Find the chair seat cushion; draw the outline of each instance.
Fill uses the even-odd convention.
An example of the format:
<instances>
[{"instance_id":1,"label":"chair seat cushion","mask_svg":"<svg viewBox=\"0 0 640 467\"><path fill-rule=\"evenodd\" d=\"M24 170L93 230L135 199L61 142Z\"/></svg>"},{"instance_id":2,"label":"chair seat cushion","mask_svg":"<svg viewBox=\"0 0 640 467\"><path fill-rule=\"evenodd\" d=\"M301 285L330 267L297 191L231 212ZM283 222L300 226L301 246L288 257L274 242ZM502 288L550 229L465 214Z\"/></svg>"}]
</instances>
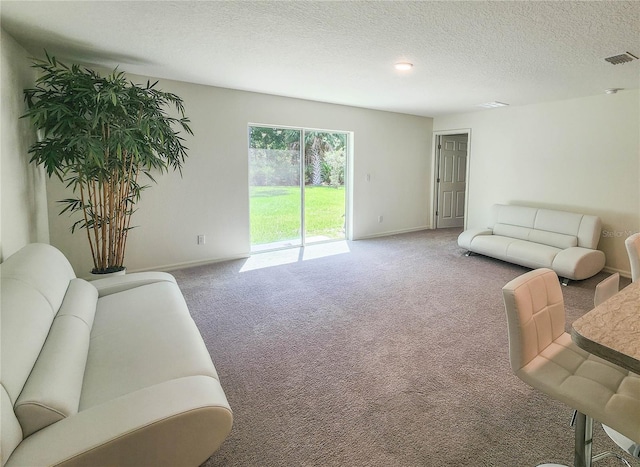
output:
<instances>
[{"instance_id":1,"label":"chair seat cushion","mask_svg":"<svg viewBox=\"0 0 640 467\"><path fill-rule=\"evenodd\" d=\"M592 355L576 346L567 332L556 339L537 356L515 374L525 382L556 399L604 424L608 425L636 442L640 442L640 376Z\"/></svg>"}]
</instances>

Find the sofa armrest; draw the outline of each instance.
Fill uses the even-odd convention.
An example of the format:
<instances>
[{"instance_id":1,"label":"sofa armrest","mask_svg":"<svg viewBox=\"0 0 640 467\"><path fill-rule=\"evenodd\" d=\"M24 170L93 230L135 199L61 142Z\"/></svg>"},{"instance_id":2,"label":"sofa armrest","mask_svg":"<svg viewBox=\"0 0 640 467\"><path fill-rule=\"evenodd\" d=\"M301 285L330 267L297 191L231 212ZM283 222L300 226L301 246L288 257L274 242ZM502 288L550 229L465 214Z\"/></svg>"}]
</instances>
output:
<instances>
[{"instance_id":1,"label":"sofa armrest","mask_svg":"<svg viewBox=\"0 0 640 467\"><path fill-rule=\"evenodd\" d=\"M90 281L97 289L100 297L120 292L153 283L160 282L169 282L176 283L175 279L171 274L163 272L142 272L138 273L133 273L129 274L112 276L106 278Z\"/></svg>"},{"instance_id":2,"label":"sofa armrest","mask_svg":"<svg viewBox=\"0 0 640 467\"><path fill-rule=\"evenodd\" d=\"M552 264L552 269L561 277L573 280L582 280L593 276L603 269L605 264L606 258L603 251L580 247L572 247L560 251L555 257Z\"/></svg>"},{"instance_id":3,"label":"sofa armrest","mask_svg":"<svg viewBox=\"0 0 640 467\"><path fill-rule=\"evenodd\" d=\"M85 410L49 426L24 439L11 455L5 467L32 465L96 466L105 465L136 466L145 465L164 466L187 465L199 465L215 452L230 433L233 419L231 410L220 384L216 379L206 376L193 376L168 381L136 391Z\"/></svg>"},{"instance_id":4,"label":"sofa armrest","mask_svg":"<svg viewBox=\"0 0 640 467\"><path fill-rule=\"evenodd\" d=\"M471 250L471 243L473 239L477 236L482 235L492 235L493 233L492 229L480 228L470 229L463 232L459 235L458 240L458 244L459 246L468 250Z\"/></svg>"}]
</instances>

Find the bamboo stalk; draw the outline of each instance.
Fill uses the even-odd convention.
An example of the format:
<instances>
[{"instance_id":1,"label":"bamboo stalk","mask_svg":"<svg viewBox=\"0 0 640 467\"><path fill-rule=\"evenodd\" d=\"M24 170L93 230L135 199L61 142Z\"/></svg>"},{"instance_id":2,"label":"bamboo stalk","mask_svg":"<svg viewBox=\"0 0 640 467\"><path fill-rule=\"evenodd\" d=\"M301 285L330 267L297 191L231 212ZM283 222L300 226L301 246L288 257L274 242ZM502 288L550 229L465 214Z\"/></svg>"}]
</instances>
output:
<instances>
[{"instance_id":1,"label":"bamboo stalk","mask_svg":"<svg viewBox=\"0 0 640 467\"><path fill-rule=\"evenodd\" d=\"M91 231L88 226L88 218L85 206L85 189L83 183L80 186L80 197L82 205L82 209L86 228L85 228L91 251L93 263L94 265L94 269L97 269L97 265L95 251L91 236Z\"/></svg>"},{"instance_id":2,"label":"bamboo stalk","mask_svg":"<svg viewBox=\"0 0 640 467\"><path fill-rule=\"evenodd\" d=\"M99 227L96 222L96 218L97 198L95 180L90 182L92 183L87 183L87 187L89 196L90 204L93 208L93 224L92 228L94 236L96 248L95 255L96 253L95 262L97 263L96 268L101 270L102 266L102 258L100 252L99 245L100 247L99 238Z\"/></svg>"},{"instance_id":3,"label":"bamboo stalk","mask_svg":"<svg viewBox=\"0 0 640 467\"><path fill-rule=\"evenodd\" d=\"M102 174L100 177L100 218L102 234L101 243L103 255L103 262L102 269L106 269L109 265L109 256L108 245L110 238L108 219L109 214L107 205L108 183L108 178L105 184ZM108 172L109 162L109 148L108 144L110 133L108 124L103 124L103 136L105 144L104 153L104 167Z\"/></svg>"},{"instance_id":4,"label":"bamboo stalk","mask_svg":"<svg viewBox=\"0 0 640 467\"><path fill-rule=\"evenodd\" d=\"M106 266L106 260L107 258L105 246L105 233L106 235L104 220L104 206L103 202L104 192L102 181L98 180L96 187L96 194L97 198L96 203L97 207L96 212L96 217L98 220L98 232L100 244L101 256L101 261L100 268L105 270Z\"/></svg>"},{"instance_id":5,"label":"bamboo stalk","mask_svg":"<svg viewBox=\"0 0 640 467\"><path fill-rule=\"evenodd\" d=\"M107 241L109 253L108 266L113 266L117 265L114 255L114 242L117 242L117 234L115 231L114 222L116 221L117 213L114 209L114 192L116 184L118 183L117 178L117 174L112 174L106 187L108 187L106 195L107 200L108 220L109 218L108 227L109 236Z\"/></svg>"},{"instance_id":6,"label":"bamboo stalk","mask_svg":"<svg viewBox=\"0 0 640 467\"><path fill-rule=\"evenodd\" d=\"M116 210L117 208L117 218L114 225L116 230L117 236L114 248L115 262L122 267L123 260L122 243L122 227L125 214L123 207L125 206L126 187L127 183L126 177L122 176L119 180Z\"/></svg>"},{"instance_id":7,"label":"bamboo stalk","mask_svg":"<svg viewBox=\"0 0 640 467\"><path fill-rule=\"evenodd\" d=\"M124 255L125 248L128 238L128 234L130 229L130 225L132 214L132 209L127 215L126 227L123 233L123 241L122 250ZM133 158L132 163L130 169L131 177L132 175L136 184L138 180L139 170L140 163L136 164L135 172L133 169Z\"/></svg>"},{"instance_id":8,"label":"bamboo stalk","mask_svg":"<svg viewBox=\"0 0 640 467\"><path fill-rule=\"evenodd\" d=\"M109 237L108 226L108 214L106 202L106 189L104 180L100 180L100 193L101 197L100 202L101 208L101 222L102 238L103 260L104 261L103 268L108 267L108 261L109 257L108 250L108 241Z\"/></svg>"},{"instance_id":9,"label":"bamboo stalk","mask_svg":"<svg viewBox=\"0 0 640 467\"><path fill-rule=\"evenodd\" d=\"M125 177L121 184L120 205L121 215L119 221L120 234L118 244L118 259L123 262L124 258L126 238L128 230L129 220L131 216L131 212L128 208L126 201L129 197L131 192L131 181L134 170L133 170L135 158L130 156L130 160Z\"/></svg>"},{"instance_id":10,"label":"bamboo stalk","mask_svg":"<svg viewBox=\"0 0 640 467\"><path fill-rule=\"evenodd\" d=\"M115 194L114 197L114 231L116 235L113 246L114 258L114 264L120 265L120 253L121 233L120 229L122 214L123 186L123 180L118 171L117 180L117 184L114 184L113 190ZM126 154L120 156L126 158Z\"/></svg>"}]
</instances>

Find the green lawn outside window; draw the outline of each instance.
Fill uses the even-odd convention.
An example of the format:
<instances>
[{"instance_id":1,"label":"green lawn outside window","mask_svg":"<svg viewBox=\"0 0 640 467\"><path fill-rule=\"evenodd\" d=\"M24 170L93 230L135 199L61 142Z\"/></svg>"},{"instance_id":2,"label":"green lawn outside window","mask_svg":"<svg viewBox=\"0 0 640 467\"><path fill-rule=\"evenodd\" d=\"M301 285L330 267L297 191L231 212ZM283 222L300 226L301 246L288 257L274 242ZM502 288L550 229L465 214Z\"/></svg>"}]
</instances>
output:
<instances>
[{"instance_id":1,"label":"green lawn outside window","mask_svg":"<svg viewBox=\"0 0 640 467\"><path fill-rule=\"evenodd\" d=\"M288 186L251 186L250 191L250 223L251 241L253 245L258 245L286 240L292 240L300 237L300 188ZM339 239L344 238L345 213L345 196L344 185L337 188L328 186L305 186L305 206L306 238L321 237L332 239Z\"/></svg>"}]
</instances>

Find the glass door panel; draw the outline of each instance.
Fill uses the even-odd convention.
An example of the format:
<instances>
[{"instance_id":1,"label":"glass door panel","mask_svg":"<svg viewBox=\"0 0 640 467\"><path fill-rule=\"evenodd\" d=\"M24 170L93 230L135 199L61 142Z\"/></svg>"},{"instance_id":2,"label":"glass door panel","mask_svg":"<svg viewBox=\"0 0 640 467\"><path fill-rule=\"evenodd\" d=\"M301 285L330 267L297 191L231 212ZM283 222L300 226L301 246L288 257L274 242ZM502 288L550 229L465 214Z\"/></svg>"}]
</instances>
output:
<instances>
[{"instance_id":1,"label":"glass door panel","mask_svg":"<svg viewBox=\"0 0 640 467\"><path fill-rule=\"evenodd\" d=\"M301 176L302 171L301 144L302 130L296 129L250 126L249 131L249 173L251 250L256 251L302 245L302 213Z\"/></svg>"},{"instance_id":2,"label":"glass door panel","mask_svg":"<svg viewBox=\"0 0 640 467\"><path fill-rule=\"evenodd\" d=\"M304 130L304 215L303 219L305 244L330 240L345 239L346 208L345 185L347 138L347 133L308 130Z\"/></svg>"}]
</instances>

